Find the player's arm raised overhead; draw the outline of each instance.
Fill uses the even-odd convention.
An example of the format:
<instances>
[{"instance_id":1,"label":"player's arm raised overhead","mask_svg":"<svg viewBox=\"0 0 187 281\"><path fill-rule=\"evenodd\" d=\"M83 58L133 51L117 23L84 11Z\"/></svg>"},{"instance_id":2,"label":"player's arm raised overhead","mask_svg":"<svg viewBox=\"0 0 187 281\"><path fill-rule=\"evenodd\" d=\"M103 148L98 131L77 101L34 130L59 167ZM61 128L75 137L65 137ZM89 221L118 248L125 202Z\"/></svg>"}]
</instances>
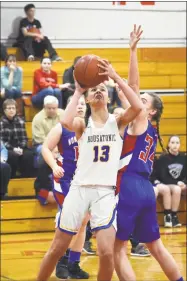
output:
<instances>
[{"instance_id":1,"label":"player's arm raised overhead","mask_svg":"<svg viewBox=\"0 0 187 281\"><path fill-rule=\"evenodd\" d=\"M85 128L85 122L83 118L77 117L76 116L76 108L78 104L78 102L80 98L86 90L80 87L76 80L75 81L75 86L76 88L71 100L68 104L65 110L63 118L61 121L62 126L71 131L76 133L76 137L79 138L82 134Z\"/></svg>"},{"instance_id":2,"label":"player's arm raised overhead","mask_svg":"<svg viewBox=\"0 0 187 281\"><path fill-rule=\"evenodd\" d=\"M141 38L141 36L143 32L143 30L141 30L141 26L138 27L138 30L135 23L133 31L130 34L130 39L129 43L130 47L130 60L129 67L128 80L128 84L138 95L139 93L139 71L138 67L137 50L137 44Z\"/></svg>"},{"instance_id":3,"label":"player's arm raised overhead","mask_svg":"<svg viewBox=\"0 0 187 281\"><path fill-rule=\"evenodd\" d=\"M123 94L127 99L130 104L130 107L116 120L124 125L129 123L144 109L143 104L142 102L136 94L128 85L115 71L112 66L113 65L110 65L108 61L104 60L98 60L99 62L98 66L105 71L103 73L99 73L99 75L106 75L113 79L116 82L123 93ZM123 102L123 96L121 95L119 95L120 100Z\"/></svg>"}]
</instances>

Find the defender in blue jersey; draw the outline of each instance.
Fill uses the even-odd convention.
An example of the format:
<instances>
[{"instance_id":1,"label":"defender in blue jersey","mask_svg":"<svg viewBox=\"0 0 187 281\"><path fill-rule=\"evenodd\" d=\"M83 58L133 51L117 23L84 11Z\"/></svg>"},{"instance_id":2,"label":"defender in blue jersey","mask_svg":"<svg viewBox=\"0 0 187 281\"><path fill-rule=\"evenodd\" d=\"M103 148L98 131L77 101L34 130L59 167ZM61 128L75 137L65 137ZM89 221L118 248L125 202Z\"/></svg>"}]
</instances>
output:
<instances>
[{"instance_id":1,"label":"defender in blue jersey","mask_svg":"<svg viewBox=\"0 0 187 281\"><path fill-rule=\"evenodd\" d=\"M43 145L42 153L45 160L50 167L53 171L53 193L58 205L59 209L62 210L63 206L63 202L65 198L69 191L71 181L73 177L75 171L78 158L78 145L75 133L63 128L61 124L59 123L51 130L46 140ZM90 275L79 267L80 258L82 250L85 240L85 235L86 225L89 218L87 216L79 232L72 243L64 256L60 258L57 264L56 269L56 276L61 279L73 278L74 279L88 279ZM84 118L86 110L86 106L84 96L79 101L77 108L77 116ZM52 156L52 152L55 147L58 147L59 156L57 160L53 160ZM57 222L56 223L58 226L58 219L60 212L59 212L56 217ZM74 241L76 247L74 252ZM90 252L91 254L91 247Z\"/></svg>"},{"instance_id":2,"label":"defender in blue jersey","mask_svg":"<svg viewBox=\"0 0 187 281\"><path fill-rule=\"evenodd\" d=\"M162 102L158 95L154 93L145 93L139 97L144 105L144 107L138 116L129 124L125 130L123 147L120 162L120 171L118 177L119 200L117 208L117 229L114 258L115 258L115 268L120 281L131 280L136 280L136 277L130 264L127 257L127 242L132 232L136 239L142 242L146 243L151 253L156 259L169 280L176 281L183 281L179 270L175 261L163 244L160 238L159 228L157 220L156 209L156 199L153 187L149 179L152 169L154 155L158 138L162 147L163 147L159 133L159 124L163 108ZM133 31L130 35L130 61L128 83L135 92L139 95L139 77L137 55L136 44L140 40L141 30L141 25L136 31L136 24ZM156 122L156 130L150 122ZM128 107L128 103L125 105Z\"/></svg>"}]
</instances>

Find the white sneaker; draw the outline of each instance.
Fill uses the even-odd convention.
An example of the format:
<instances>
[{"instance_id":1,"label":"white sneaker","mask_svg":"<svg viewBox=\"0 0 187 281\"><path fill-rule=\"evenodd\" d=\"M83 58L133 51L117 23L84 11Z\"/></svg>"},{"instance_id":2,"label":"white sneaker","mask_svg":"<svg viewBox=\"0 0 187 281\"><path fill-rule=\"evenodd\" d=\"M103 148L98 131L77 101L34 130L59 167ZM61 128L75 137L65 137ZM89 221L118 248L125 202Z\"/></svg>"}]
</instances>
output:
<instances>
[{"instance_id":1,"label":"white sneaker","mask_svg":"<svg viewBox=\"0 0 187 281\"><path fill-rule=\"evenodd\" d=\"M168 228L172 228L172 219L171 214L167 214L169 215L165 215L164 218L164 227Z\"/></svg>"},{"instance_id":2,"label":"white sneaker","mask_svg":"<svg viewBox=\"0 0 187 281\"><path fill-rule=\"evenodd\" d=\"M28 59L26 60L30 61L34 61L34 56L33 55L29 55Z\"/></svg>"}]
</instances>

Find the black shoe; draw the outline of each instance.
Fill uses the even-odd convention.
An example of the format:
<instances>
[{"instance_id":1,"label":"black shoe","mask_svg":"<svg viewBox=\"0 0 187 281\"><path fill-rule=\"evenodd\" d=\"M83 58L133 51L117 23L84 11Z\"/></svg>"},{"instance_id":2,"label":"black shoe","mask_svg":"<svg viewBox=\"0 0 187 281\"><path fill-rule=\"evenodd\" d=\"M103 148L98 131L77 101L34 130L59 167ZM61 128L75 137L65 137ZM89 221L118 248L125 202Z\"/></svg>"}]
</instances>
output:
<instances>
[{"instance_id":1,"label":"black shoe","mask_svg":"<svg viewBox=\"0 0 187 281\"><path fill-rule=\"evenodd\" d=\"M137 245L137 246L131 249L131 255L133 256L146 257L151 255L148 249L146 249L144 245L140 244Z\"/></svg>"},{"instance_id":2,"label":"black shoe","mask_svg":"<svg viewBox=\"0 0 187 281\"><path fill-rule=\"evenodd\" d=\"M79 265L79 262L75 262L71 264L71 263L68 264L68 268L69 274L68 279L89 279L89 274L81 269Z\"/></svg>"},{"instance_id":3,"label":"black shoe","mask_svg":"<svg viewBox=\"0 0 187 281\"><path fill-rule=\"evenodd\" d=\"M164 227L167 228L171 228L172 226L172 219L171 214L166 214L168 215L164 215Z\"/></svg>"},{"instance_id":4,"label":"black shoe","mask_svg":"<svg viewBox=\"0 0 187 281\"><path fill-rule=\"evenodd\" d=\"M89 241L85 241L83 249L83 251L87 253L87 254L94 255L96 254L96 250L95 252L92 248L92 243Z\"/></svg>"},{"instance_id":5,"label":"black shoe","mask_svg":"<svg viewBox=\"0 0 187 281\"><path fill-rule=\"evenodd\" d=\"M179 221L177 216L178 215L172 217L172 226L175 227L181 227L182 225Z\"/></svg>"},{"instance_id":6,"label":"black shoe","mask_svg":"<svg viewBox=\"0 0 187 281\"><path fill-rule=\"evenodd\" d=\"M56 266L56 277L60 279L67 279L69 274L68 269L68 258L64 257L62 257L58 262Z\"/></svg>"}]
</instances>

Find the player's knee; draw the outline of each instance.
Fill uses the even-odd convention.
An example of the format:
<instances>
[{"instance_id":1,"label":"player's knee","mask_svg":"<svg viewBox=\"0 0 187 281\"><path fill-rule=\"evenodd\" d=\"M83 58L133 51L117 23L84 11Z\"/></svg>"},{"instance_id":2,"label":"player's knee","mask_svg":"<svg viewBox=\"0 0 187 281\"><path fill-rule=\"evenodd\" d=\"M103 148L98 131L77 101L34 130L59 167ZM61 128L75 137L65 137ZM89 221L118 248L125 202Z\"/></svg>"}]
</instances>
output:
<instances>
[{"instance_id":1,"label":"player's knee","mask_svg":"<svg viewBox=\"0 0 187 281\"><path fill-rule=\"evenodd\" d=\"M98 250L98 256L103 259L108 260L108 262L113 260L113 249L112 249L105 247L101 246L103 247L99 247Z\"/></svg>"},{"instance_id":2,"label":"player's knee","mask_svg":"<svg viewBox=\"0 0 187 281\"><path fill-rule=\"evenodd\" d=\"M172 191L173 194L180 195L181 193L181 189L178 185L174 185Z\"/></svg>"}]
</instances>

